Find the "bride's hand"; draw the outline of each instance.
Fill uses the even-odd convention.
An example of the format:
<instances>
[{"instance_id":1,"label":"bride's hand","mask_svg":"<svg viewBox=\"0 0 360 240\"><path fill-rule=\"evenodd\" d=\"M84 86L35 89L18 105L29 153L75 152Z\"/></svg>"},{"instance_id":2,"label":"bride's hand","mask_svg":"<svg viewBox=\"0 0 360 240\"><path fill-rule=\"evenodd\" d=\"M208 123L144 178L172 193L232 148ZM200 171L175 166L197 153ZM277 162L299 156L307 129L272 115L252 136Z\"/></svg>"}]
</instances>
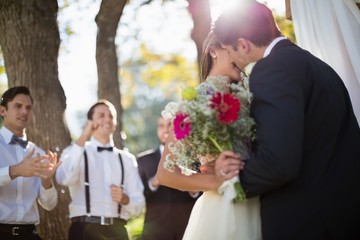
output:
<instances>
[{"instance_id":1,"label":"bride's hand","mask_svg":"<svg viewBox=\"0 0 360 240\"><path fill-rule=\"evenodd\" d=\"M215 168L214 166L215 173L217 178L222 180L224 181L232 178L233 177L238 175L240 170L244 169L244 162L242 161L241 160L239 155L231 151L223 151L219 156L215 162Z\"/></svg>"}]
</instances>

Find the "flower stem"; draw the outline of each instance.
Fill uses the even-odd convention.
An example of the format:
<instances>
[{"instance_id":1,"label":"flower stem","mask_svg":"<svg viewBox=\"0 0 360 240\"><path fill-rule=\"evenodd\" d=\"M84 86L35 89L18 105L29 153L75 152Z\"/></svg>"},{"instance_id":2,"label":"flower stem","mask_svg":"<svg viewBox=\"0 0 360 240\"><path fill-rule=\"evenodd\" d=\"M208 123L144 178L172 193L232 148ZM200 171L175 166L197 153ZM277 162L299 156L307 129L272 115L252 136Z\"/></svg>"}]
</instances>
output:
<instances>
[{"instance_id":1,"label":"flower stem","mask_svg":"<svg viewBox=\"0 0 360 240\"><path fill-rule=\"evenodd\" d=\"M246 195L239 181L238 181L234 183L234 187L236 191L237 194L236 195L234 199L233 200L234 203L238 203L245 202L246 200Z\"/></svg>"},{"instance_id":2,"label":"flower stem","mask_svg":"<svg viewBox=\"0 0 360 240\"><path fill-rule=\"evenodd\" d=\"M224 151L224 148L211 136L208 136L208 139L213 143L216 148L220 153ZM226 141L225 144L224 143L226 149L225 150L233 150L232 145L230 141Z\"/></svg>"},{"instance_id":3,"label":"flower stem","mask_svg":"<svg viewBox=\"0 0 360 240\"><path fill-rule=\"evenodd\" d=\"M233 200L234 203L240 203L246 201L246 195L239 181L236 181L233 186L236 192L236 195L234 199ZM214 145L220 153L224 150L223 149L220 145L212 136L208 136L209 139ZM231 149L232 151L232 146L230 142L226 142L226 144L230 151Z\"/></svg>"},{"instance_id":4,"label":"flower stem","mask_svg":"<svg viewBox=\"0 0 360 240\"><path fill-rule=\"evenodd\" d=\"M224 150L222 148L218 143L212 136L208 136L209 139L214 145L220 153Z\"/></svg>"}]
</instances>

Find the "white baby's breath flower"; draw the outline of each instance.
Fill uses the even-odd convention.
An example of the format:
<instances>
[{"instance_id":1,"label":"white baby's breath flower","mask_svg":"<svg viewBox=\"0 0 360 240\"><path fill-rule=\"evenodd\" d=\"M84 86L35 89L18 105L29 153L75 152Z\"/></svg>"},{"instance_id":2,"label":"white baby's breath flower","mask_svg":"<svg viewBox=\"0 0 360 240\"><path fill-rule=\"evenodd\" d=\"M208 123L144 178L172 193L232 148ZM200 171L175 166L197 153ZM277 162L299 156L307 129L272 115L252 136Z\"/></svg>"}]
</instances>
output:
<instances>
[{"instance_id":1,"label":"white baby's breath flower","mask_svg":"<svg viewBox=\"0 0 360 240\"><path fill-rule=\"evenodd\" d=\"M166 119L172 119L174 118L176 113L178 110L179 104L181 103L175 102L171 102L167 104L165 108L161 113L162 116Z\"/></svg>"},{"instance_id":2,"label":"white baby's breath flower","mask_svg":"<svg viewBox=\"0 0 360 240\"><path fill-rule=\"evenodd\" d=\"M181 173L187 176L189 176L197 172L195 171L185 167L179 166L181 170Z\"/></svg>"}]
</instances>

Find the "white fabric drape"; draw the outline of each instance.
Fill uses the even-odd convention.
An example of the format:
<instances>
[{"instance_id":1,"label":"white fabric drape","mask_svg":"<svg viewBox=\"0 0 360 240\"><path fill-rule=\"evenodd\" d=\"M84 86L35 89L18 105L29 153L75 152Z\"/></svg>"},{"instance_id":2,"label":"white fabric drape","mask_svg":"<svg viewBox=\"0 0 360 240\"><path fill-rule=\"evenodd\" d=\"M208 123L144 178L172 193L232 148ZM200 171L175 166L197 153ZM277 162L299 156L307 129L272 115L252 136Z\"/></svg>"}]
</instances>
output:
<instances>
[{"instance_id":1,"label":"white fabric drape","mask_svg":"<svg viewBox=\"0 0 360 240\"><path fill-rule=\"evenodd\" d=\"M355 114L360 125L360 11L356 4L359 0L291 0L291 10L295 33L298 45L314 54L316 56L329 64L339 74L348 90L350 95Z\"/></svg>"}]
</instances>

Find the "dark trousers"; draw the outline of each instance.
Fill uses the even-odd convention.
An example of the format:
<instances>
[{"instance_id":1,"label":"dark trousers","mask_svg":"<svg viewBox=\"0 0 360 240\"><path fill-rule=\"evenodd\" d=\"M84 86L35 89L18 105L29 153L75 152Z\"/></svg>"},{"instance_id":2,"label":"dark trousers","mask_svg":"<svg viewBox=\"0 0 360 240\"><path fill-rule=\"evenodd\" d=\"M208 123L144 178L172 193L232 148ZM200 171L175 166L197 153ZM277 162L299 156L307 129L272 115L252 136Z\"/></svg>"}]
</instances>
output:
<instances>
[{"instance_id":1,"label":"dark trousers","mask_svg":"<svg viewBox=\"0 0 360 240\"><path fill-rule=\"evenodd\" d=\"M124 224L120 223L115 223L112 225L102 225L97 223L75 222L71 224L68 237L68 240L129 240L128 234Z\"/></svg>"},{"instance_id":2,"label":"dark trousers","mask_svg":"<svg viewBox=\"0 0 360 240\"><path fill-rule=\"evenodd\" d=\"M33 225L28 225L8 224L0 224L0 239L13 240L41 240L41 239L36 231L36 227Z\"/></svg>"}]
</instances>

